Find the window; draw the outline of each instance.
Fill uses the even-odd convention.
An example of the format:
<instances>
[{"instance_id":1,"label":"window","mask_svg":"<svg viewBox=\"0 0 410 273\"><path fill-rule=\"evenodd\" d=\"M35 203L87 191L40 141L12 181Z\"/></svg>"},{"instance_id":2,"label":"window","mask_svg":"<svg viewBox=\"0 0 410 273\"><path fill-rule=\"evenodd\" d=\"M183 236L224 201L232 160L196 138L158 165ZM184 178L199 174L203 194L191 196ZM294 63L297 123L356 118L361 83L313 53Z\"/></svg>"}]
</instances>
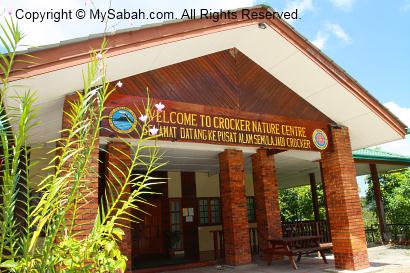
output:
<instances>
[{"instance_id":1,"label":"window","mask_svg":"<svg viewBox=\"0 0 410 273\"><path fill-rule=\"evenodd\" d=\"M199 224L202 225L211 225L220 224L221 222L220 199L218 198L201 198L198 200L199 204Z\"/></svg>"},{"instance_id":2,"label":"window","mask_svg":"<svg viewBox=\"0 0 410 273\"><path fill-rule=\"evenodd\" d=\"M200 224L202 225L206 224L209 224L209 212L208 199L200 199L199 202L199 214Z\"/></svg>"},{"instance_id":3,"label":"window","mask_svg":"<svg viewBox=\"0 0 410 273\"><path fill-rule=\"evenodd\" d=\"M219 199L212 199L210 200L211 208L211 222L214 223L220 223L220 206L219 202L220 203Z\"/></svg>"},{"instance_id":4,"label":"window","mask_svg":"<svg viewBox=\"0 0 410 273\"><path fill-rule=\"evenodd\" d=\"M256 222L255 204L255 199L252 195L251 197L247 197L247 204L248 218L248 222L251 223Z\"/></svg>"},{"instance_id":5,"label":"window","mask_svg":"<svg viewBox=\"0 0 410 273\"><path fill-rule=\"evenodd\" d=\"M170 215L171 231L173 242L172 242L174 250L175 249L181 249L182 247L182 221L181 204L181 200L179 199L170 199Z\"/></svg>"}]
</instances>

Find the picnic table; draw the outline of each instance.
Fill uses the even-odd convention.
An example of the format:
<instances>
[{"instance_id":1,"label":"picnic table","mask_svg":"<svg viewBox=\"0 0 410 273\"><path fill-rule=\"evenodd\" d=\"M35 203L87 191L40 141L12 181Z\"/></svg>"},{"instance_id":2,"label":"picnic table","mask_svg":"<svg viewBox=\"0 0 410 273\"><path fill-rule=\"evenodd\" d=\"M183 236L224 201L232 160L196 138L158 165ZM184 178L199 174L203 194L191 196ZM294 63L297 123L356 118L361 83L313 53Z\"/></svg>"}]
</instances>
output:
<instances>
[{"instance_id":1,"label":"picnic table","mask_svg":"<svg viewBox=\"0 0 410 273\"><path fill-rule=\"evenodd\" d=\"M280 239L270 239L268 240L271 246L270 248L264 249L264 253L266 258L269 266L271 264L274 256L289 256L289 261L294 269L298 268L294 259L294 256L298 256L297 261L298 263L301 259L301 255L312 253L319 252L324 262L328 264L324 251L327 250L332 249L332 244L327 244L321 245L320 243L321 235L309 235L305 236L288 237Z\"/></svg>"}]
</instances>

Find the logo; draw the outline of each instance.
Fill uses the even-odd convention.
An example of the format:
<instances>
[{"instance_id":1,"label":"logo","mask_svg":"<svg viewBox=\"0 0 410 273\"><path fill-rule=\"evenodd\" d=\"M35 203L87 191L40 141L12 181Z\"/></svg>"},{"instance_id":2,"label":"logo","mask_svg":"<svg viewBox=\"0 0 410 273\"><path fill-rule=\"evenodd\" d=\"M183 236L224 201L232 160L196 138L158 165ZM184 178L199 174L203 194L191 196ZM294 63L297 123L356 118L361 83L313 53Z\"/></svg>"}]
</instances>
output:
<instances>
[{"instance_id":1,"label":"logo","mask_svg":"<svg viewBox=\"0 0 410 273\"><path fill-rule=\"evenodd\" d=\"M126 107L117 107L112 110L109 116L109 121L110 125L116 132L123 133L130 133L133 129L134 125L136 121L136 117L133 111Z\"/></svg>"},{"instance_id":2,"label":"logo","mask_svg":"<svg viewBox=\"0 0 410 273\"><path fill-rule=\"evenodd\" d=\"M326 134L323 130L319 129L317 129L313 132L312 136L313 142L315 145L319 150L323 150L327 148L328 144L328 138Z\"/></svg>"}]
</instances>

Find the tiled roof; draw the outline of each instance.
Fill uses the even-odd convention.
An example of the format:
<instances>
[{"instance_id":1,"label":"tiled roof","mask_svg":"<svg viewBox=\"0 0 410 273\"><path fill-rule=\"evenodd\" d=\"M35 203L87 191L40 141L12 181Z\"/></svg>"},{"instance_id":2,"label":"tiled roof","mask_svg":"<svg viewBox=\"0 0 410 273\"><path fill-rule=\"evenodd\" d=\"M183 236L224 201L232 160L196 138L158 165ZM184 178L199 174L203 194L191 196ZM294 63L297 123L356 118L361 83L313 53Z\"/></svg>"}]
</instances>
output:
<instances>
[{"instance_id":1,"label":"tiled roof","mask_svg":"<svg viewBox=\"0 0 410 273\"><path fill-rule=\"evenodd\" d=\"M377 160L383 161L400 162L409 163L410 166L410 156L407 156L389 152L383 151L377 148L364 148L366 149L362 149L354 151L353 152L353 157L356 159Z\"/></svg>"}]
</instances>

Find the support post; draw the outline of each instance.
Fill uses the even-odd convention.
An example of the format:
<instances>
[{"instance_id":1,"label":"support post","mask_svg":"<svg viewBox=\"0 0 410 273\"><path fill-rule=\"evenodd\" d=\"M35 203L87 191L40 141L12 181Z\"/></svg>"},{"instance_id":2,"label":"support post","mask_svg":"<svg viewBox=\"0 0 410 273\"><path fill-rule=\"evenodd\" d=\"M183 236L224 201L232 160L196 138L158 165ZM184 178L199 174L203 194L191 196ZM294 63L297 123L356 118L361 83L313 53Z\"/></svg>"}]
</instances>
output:
<instances>
[{"instance_id":1,"label":"support post","mask_svg":"<svg viewBox=\"0 0 410 273\"><path fill-rule=\"evenodd\" d=\"M360 201L356 179L356 174L350 142L349 132L346 127L338 128L332 127L331 132L332 148L322 154L322 162L323 174L329 213L330 218L329 222L332 235L333 250L335 259L335 267L338 269L353 270L359 270L369 267L366 241Z\"/></svg>"},{"instance_id":2,"label":"support post","mask_svg":"<svg viewBox=\"0 0 410 273\"><path fill-rule=\"evenodd\" d=\"M242 151L238 150L226 150L219 154L220 170L220 193L222 208L223 225L225 252L225 262L230 265L238 265L249 264L251 261L251 256L249 239L247 207L244 178L244 160Z\"/></svg>"},{"instance_id":3,"label":"support post","mask_svg":"<svg viewBox=\"0 0 410 273\"><path fill-rule=\"evenodd\" d=\"M379 223L379 227L381 235L382 240L383 242L387 241L386 235L387 235L386 231L387 231L385 219L385 215L384 208L380 186L379 178L376 164L369 164L373 185L375 202L376 204L377 215Z\"/></svg>"},{"instance_id":4,"label":"support post","mask_svg":"<svg viewBox=\"0 0 410 273\"><path fill-rule=\"evenodd\" d=\"M329 237L329 240L332 241L332 236L329 224L330 222L330 218L329 214L327 198L325 182L323 174L322 161L319 162L320 167L320 171L322 183L322 187L324 196L324 202L326 214L327 228L328 233Z\"/></svg>"},{"instance_id":5,"label":"support post","mask_svg":"<svg viewBox=\"0 0 410 273\"><path fill-rule=\"evenodd\" d=\"M312 200L314 216L315 221L318 222L320 219L319 207L317 189L315 174L314 173L310 173L309 175L310 183L310 187L312 196Z\"/></svg>"}]
</instances>

